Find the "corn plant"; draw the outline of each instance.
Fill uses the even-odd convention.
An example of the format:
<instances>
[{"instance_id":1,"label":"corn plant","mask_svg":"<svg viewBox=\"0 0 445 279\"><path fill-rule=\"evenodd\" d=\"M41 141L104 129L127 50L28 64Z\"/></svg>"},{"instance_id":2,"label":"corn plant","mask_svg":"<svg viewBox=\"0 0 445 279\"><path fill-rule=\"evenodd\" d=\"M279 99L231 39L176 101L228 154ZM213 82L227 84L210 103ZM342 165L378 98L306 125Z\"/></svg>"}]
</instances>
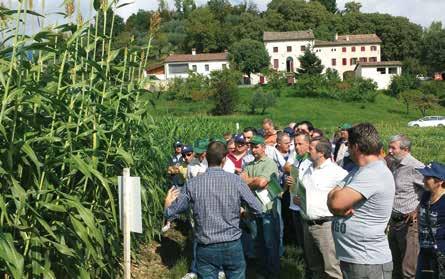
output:
<instances>
[{"instance_id":1,"label":"corn plant","mask_svg":"<svg viewBox=\"0 0 445 279\"><path fill-rule=\"evenodd\" d=\"M111 47L114 13L110 18L107 11L123 7L116 1L94 1L96 21L83 20L78 12L77 20L72 19L76 7L74 1L65 1L67 24L46 28L30 37L20 33L29 16L43 17L30 9L33 3L22 0L14 11L0 6L1 35L0 56L0 228L0 274L7 274L15 278L65 278L70 277L93 278L114 278L120 275L121 240L117 210L117 191L116 178L124 167L131 167L134 175L142 176L143 223L146 233L137 240L148 241L158 235L162 215L163 179L161 162L167 159L159 147L161 143L153 134L159 127L148 116L148 103L138 98L145 93L141 68L145 67L151 44L144 48L127 47L115 50ZM99 26L97 18L102 18L103 26ZM111 24L111 32L107 33L107 24ZM150 37L156 30L156 26L150 30Z\"/></svg>"}]
</instances>

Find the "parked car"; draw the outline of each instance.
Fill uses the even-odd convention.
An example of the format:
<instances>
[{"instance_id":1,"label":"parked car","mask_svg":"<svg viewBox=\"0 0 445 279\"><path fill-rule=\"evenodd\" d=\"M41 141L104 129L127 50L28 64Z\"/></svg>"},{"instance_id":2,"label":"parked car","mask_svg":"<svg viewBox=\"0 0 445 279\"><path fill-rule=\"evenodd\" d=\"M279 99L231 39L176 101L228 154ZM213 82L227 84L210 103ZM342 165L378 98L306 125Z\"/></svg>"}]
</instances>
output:
<instances>
[{"instance_id":1,"label":"parked car","mask_svg":"<svg viewBox=\"0 0 445 279\"><path fill-rule=\"evenodd\" d=\"M445 116L427 116L417 120L411 121L408 124L408 126L413 127L445 127Z\"/></svg>"}]
</instances>

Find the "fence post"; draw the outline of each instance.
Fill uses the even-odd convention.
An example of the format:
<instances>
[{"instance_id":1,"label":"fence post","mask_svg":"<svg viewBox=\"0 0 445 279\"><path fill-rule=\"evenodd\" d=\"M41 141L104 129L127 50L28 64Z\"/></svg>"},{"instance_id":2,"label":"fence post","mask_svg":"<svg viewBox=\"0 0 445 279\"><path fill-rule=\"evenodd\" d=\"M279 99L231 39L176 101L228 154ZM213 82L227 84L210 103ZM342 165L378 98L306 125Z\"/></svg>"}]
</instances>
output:
<instances>
[{"instance_id":1,"label":"fence post","mask_svg":"<svg viewBox=\"0 0 445 279\"><path fill-rule=\"evenodd\" d=\"M131 279L131 245L130 226L130 222L131 218L129 210L130 206L129 207L130 201L130 169L128 168L124 168L122 177L123 181L122 190L122 220L123 228L124 264L124 279Z\"/></svg>"}]
</instances>

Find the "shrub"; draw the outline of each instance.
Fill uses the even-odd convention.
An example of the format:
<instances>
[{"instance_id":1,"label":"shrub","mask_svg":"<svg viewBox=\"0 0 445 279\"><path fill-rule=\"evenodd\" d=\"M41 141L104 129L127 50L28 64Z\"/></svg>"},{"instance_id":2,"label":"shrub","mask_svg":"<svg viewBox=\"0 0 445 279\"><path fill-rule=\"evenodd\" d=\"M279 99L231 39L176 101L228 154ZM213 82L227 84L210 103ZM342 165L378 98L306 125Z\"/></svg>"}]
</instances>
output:
<instances>
[{"instance_id":1,"label":"shrub","mask_svg":"<svg viewBox=\"0 0 445 279\"><path fill-rule=\"evenodd\" d=\"M261 114L264 114L267 109L268 108L274 106L276 103L276 98L274 94L262 91L258 91L253 94L249 104L251 111L254 115L257 111L257 109L261 109Z\"/></svg>"},{"instance_id":2,"label":"shrub","mask_svg":"<svg viewBox=\"0 0 445 279\"><path fill-rule=\"evenodd\" d=\"M212 109L212 113L216 115L225 115L233 113L237 104L239 99L238 88L238 83L241 78L241 73L238 72L231 69L226 69L222 71L215 71L211 73L210 82L210 87L215 107Z\"/></svg>"},{"instance_id":3,"label":"shrub","mask_svg":"<svg viewBox=\"0 0 445 279\"><path fill-rule=\"evenodd\" d=\"M426 82L422 82L420 87L419 90L424 94L430 94L436 96L438 99L438 101L441 106L445 106L445 82L441 81L428 81Z\"/></svg>"},{"instance_id":4,"label":"shrub","mask_svg":"<svg viewBox=\"0 0 445 279\"><path fill-rule=\"evenodd\" d=\"M273 70L271 70L265 75L267 76L268 84L268 88L270 88L272 93L279 97L280 95L281 97L281 92L282 88L286 86L287 82L287 79L285 73Z\"/></svg>"},{"instance_id":5,"label":"shrub","mask_svg":"<svg viewBox=\"0 0 445 279\"><path fill-rule=\"evenodd\" d=\"M200 74L190 71L187 78L175 78L170 82L169 87L167 91L167 99L171 100L194 101L198 101L208 99L209 95L209 82L208 78Z\"/></svg>"},{"instance_id":6,"label":"shrub","mask_svg":"<svg viewBox=\"0 0 445 279\"><path fill-rule=\"evenodd\" d=\"M397 76L397 75L393 77L389 89L391 96L396 97L397 97L399 93L412 89L418 89L420 85L420 81L414 76L406 74L402 74L404 75Z\"/></svg>"},{"instance_id":7,"label":"shrub","mask_svg":"<svg viewBox=\"0 0 445 279\"><path fill-rule=\"evenodd\" d=\"M349 81L340 81L339 77L333 72L330 71L322 75L304 75L295 83L296 95L306 97L330 98L346 101L374 102L377 92L377 85L371 80L367 80L359 78L355 78Z\"/></svg>"}]
</instances>

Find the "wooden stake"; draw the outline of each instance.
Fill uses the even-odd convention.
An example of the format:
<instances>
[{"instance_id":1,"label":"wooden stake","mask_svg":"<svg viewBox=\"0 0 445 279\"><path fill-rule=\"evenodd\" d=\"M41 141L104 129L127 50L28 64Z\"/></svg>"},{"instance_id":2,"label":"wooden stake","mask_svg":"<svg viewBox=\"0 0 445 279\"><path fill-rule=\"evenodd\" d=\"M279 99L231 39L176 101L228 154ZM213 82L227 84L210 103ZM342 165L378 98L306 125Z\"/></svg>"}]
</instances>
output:
<instances>
[{"instance_id":1,"label":"wooden stake","mask_svg":"<svg viewBox=\"0 0 445 279\"><path fill-rule=\"evenodd\" d=\"M123 242L124 250L124 279L131 279L131 245L130 226L130 222L131 218L129 210L130 208L130 188L129 190L130 184L130 169L125 167L123 171L122 202L122 216L123 232L123 236L124 244Z\"/></svg>"}]
</instances>

